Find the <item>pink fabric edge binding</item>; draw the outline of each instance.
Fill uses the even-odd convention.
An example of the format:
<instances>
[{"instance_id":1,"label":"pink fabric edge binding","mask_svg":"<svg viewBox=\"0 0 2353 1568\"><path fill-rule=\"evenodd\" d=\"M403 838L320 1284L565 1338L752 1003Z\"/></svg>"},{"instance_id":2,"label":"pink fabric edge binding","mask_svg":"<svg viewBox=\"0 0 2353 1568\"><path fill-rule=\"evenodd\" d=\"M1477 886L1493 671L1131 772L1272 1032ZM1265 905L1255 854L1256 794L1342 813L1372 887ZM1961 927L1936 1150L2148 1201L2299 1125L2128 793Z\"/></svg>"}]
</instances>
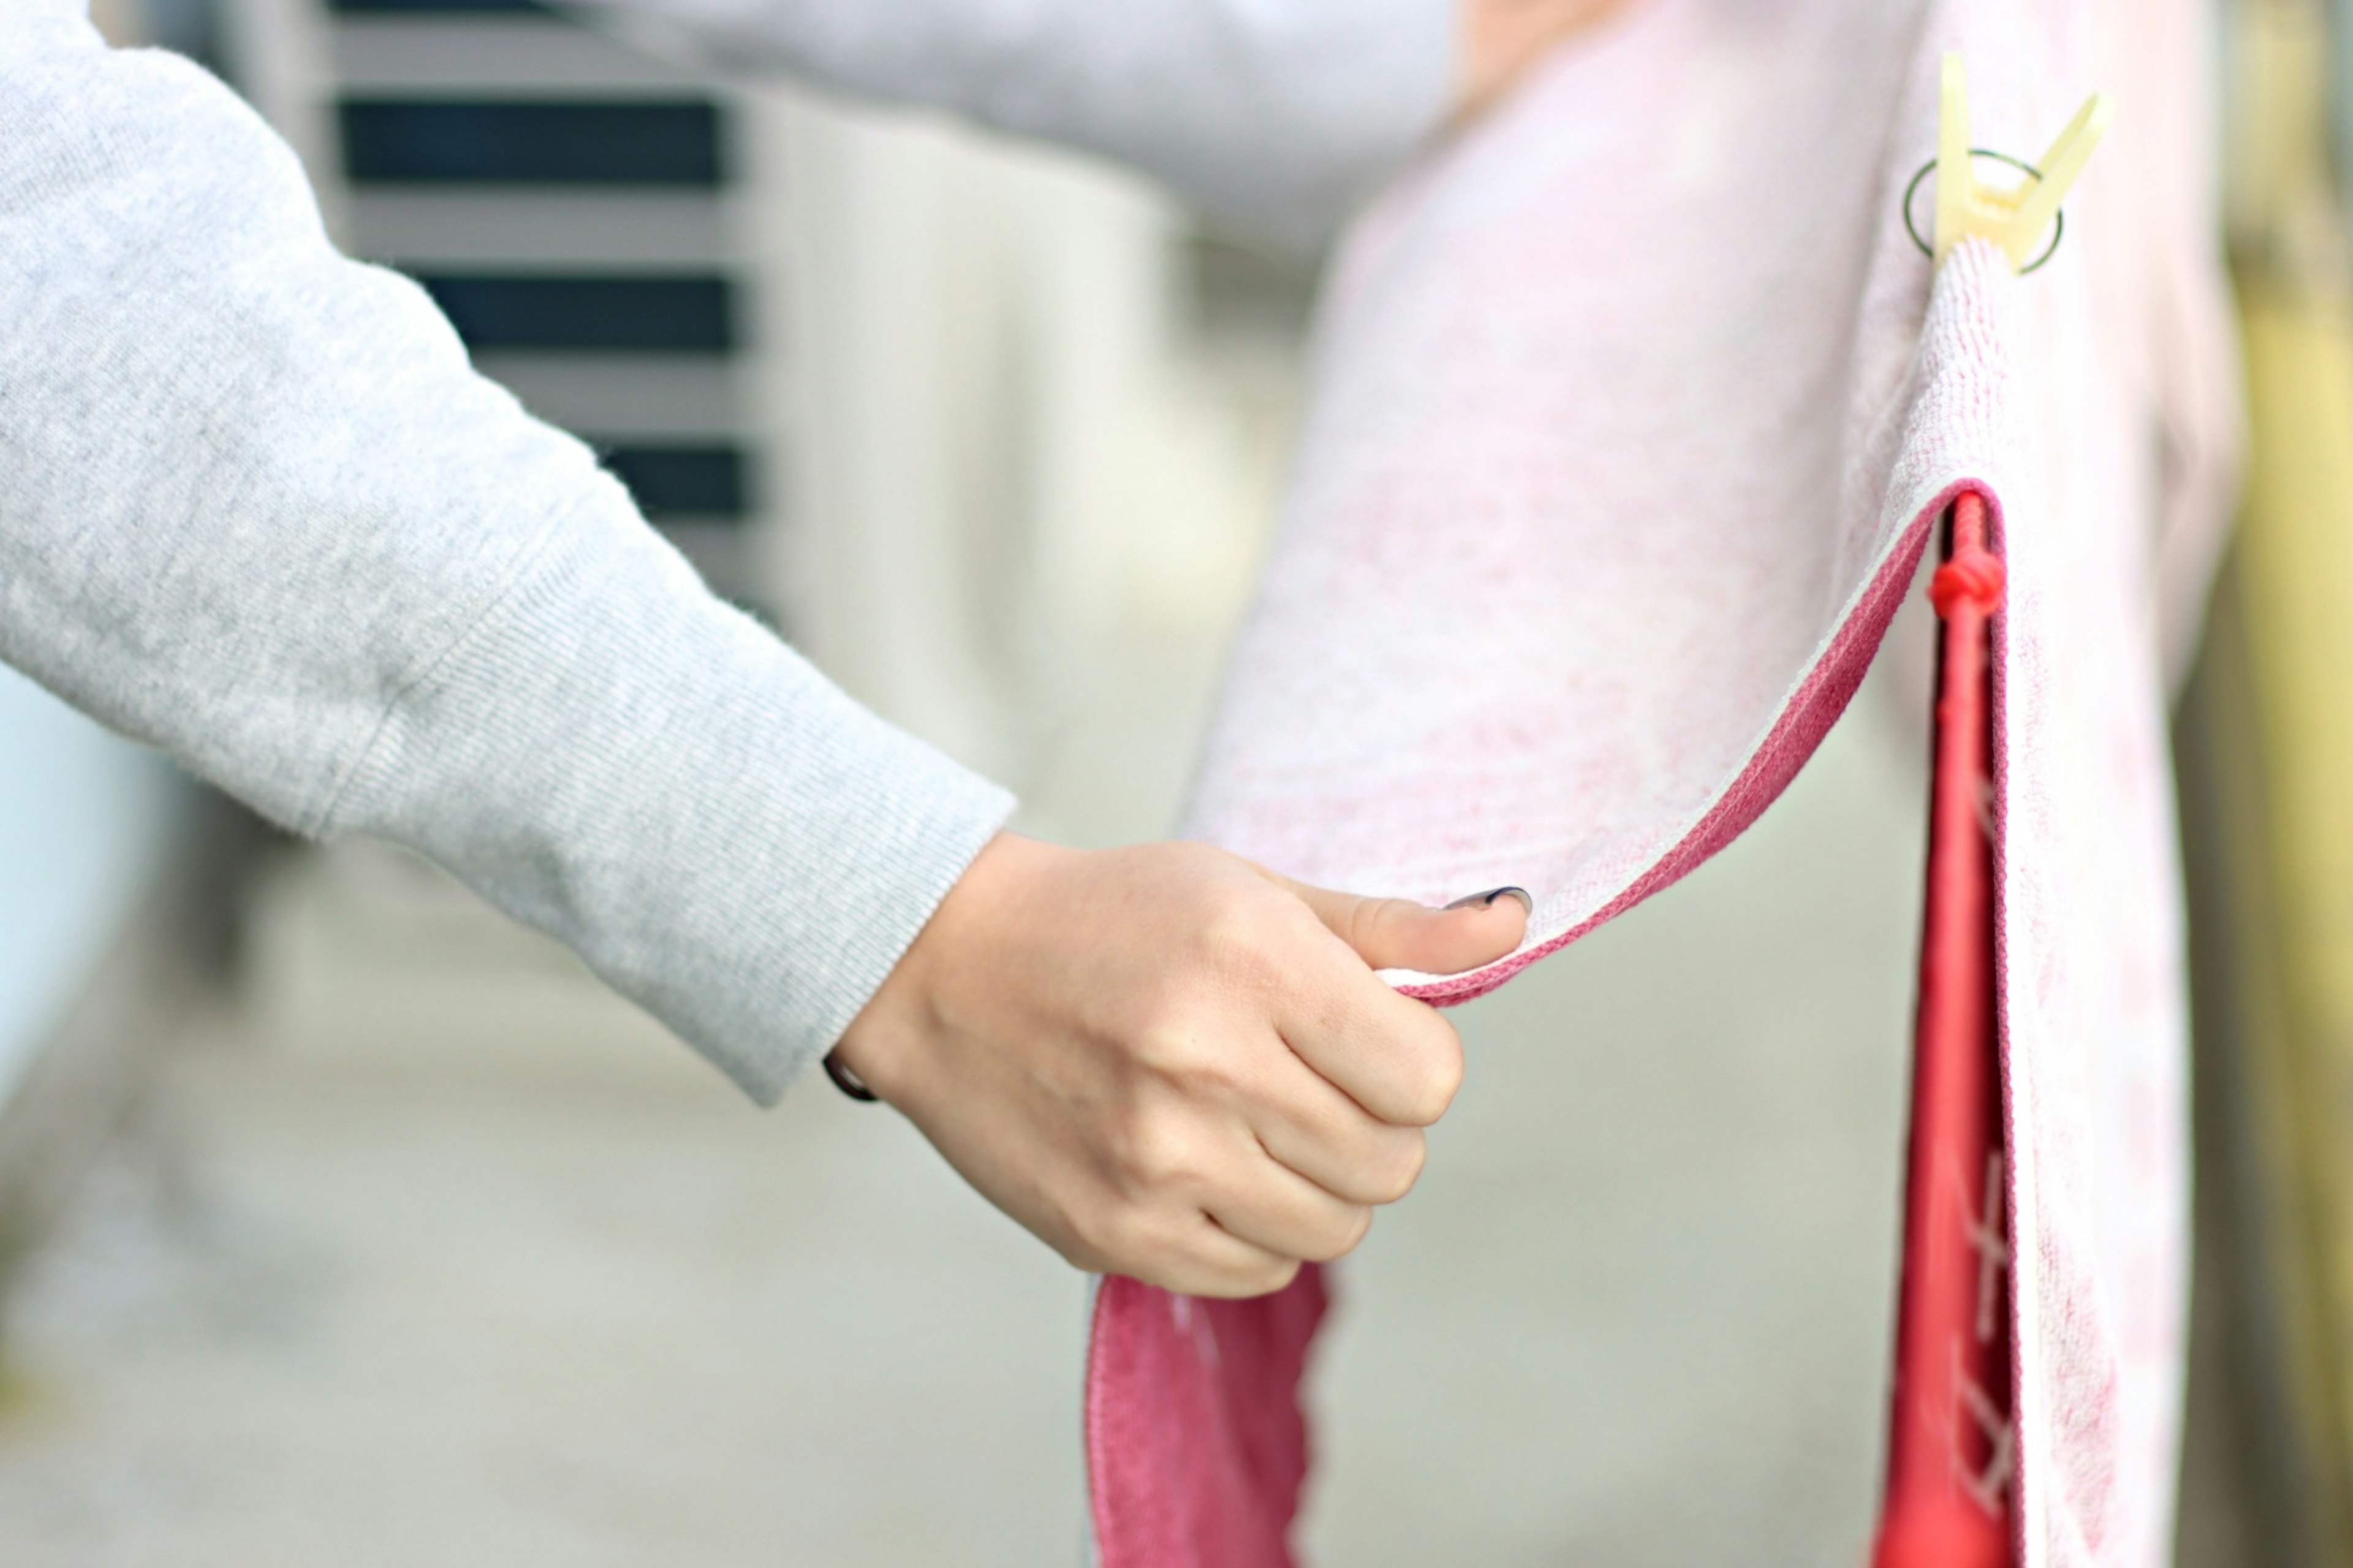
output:
<instances>
[{"instance_id":1,"label":"pink fabric edge binding","mask_svg":"<svg viewBox=\"0 0 2353 1568\"><path fill-rule=\"evenodd\" d=\"M1997 1114L2001 1129L2003 1225L2010 1259L2010 1430L2017 1444L2010 1486L2009 1530L2011 1562L2022 1565L2036 1561L2029 1509L2042 1500L2029 1496L2043 1480L2029 1465L2026 1439L2028 1385L2026 1314L2038 1309L2031 1269L2021 1266L2021 1191L2027 1162L2021 1158L2009 997L2010 956L2007 904L2008 722L2006 719L2009 616L2006 602L1989 623L1989 676L1990 690L1991 889L1994 1048L1997 1065ZM2007 564L2006 520L1998 496L1990 486L1959 486L1956 489L1976 488L1986 497L1988 547Z\"/></svg>"},{"instance_id":2,"label":"pink fabric edge binding","mask_svg":"<svg viewBox=\"0 0 2353 1568\"><path fill-rule=\"evenodd\" d=\"M1082 1447L1087 1479L1087 1568L1101 1568L1104 1562L1103 1542L1112 1533L1105 1486L1109 1457L1103 1450L1103 1408L1109 1379L1104 1364L1109 1350L1104 1316L1109 1278L1092 1278L1087 1311L1087 1346L1083 1373L1082 1412Z\"/></svg>"},{"instance_id":3,"label":"pink fabric edge binding","mask_svg":"<svg viewBox=\"0 0 2353 1568\"><path fill-rule=\"evenodd\" d=\"M2001 508L1990 484L1968 477L1951 482L1916 513L1799 684L1741 773L1688 833L1652 868L1592 915L1560 935L1468 974L1400 985L1400 993L1441 1006L1458 1005L1488 994L1522 969L1569 944L1691 873L1746 829L1784 790L1843 712L1861 683L1918 567L1934 521L1966 489L1986 496L1991 527L1999 531Z\"/></svg>"}]
</instances>

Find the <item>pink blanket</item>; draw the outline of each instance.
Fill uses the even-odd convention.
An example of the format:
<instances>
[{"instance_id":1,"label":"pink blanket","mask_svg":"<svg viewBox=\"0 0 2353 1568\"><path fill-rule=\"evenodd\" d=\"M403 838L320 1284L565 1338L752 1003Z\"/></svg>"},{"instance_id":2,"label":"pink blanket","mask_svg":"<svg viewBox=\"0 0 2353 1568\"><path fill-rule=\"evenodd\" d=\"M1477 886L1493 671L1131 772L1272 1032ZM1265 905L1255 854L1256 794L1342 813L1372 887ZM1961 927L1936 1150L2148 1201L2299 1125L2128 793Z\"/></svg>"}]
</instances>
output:
<instances>
[{"instance_id":1,"label":"pink blanket","mask_svg":"<svg viewBox=\"0 0 2353 1568\"><path fill-rule=\"evenodd\" d=\"M2204 142L2206 47L2194 0L1655 0L1562 56L1497 115L1428 160L1363 220L1337 265L1324 306L1312 410L1283 530L1209 746L1189 831L1302 879L1433 902L1504 882L1531 889L1536 908L1522 951L1469 976L1392 975L1409 992L1445 1003L1476 995L1687 872L1746 826L1806 761L1862 678L1949 496L1967 484L1993 498L2010 596L1995 627L2000 999L2010 1140L2020 1521L2025 1563L2157 1565L2168 1558L2186 1273L2184 1004L2162 663L2196 605L2227 492L2235 404ZM1115 1279L1099 1292L1087 1400L1096 1542L1103 1568L1282 1564L1307 1449L1294 1394L1324 1289L1314 1273L1261 1303L1198 1304ZM2031 159L2095 88L2119 98L2118 121L2067 206L2065 240L2048 267L2022 279L1978 245L1933 271L1899 217L1905 182L1934 153L1937 61L1947 47L1967 57L1978 144Z\"/></svg>"}]
</instances>

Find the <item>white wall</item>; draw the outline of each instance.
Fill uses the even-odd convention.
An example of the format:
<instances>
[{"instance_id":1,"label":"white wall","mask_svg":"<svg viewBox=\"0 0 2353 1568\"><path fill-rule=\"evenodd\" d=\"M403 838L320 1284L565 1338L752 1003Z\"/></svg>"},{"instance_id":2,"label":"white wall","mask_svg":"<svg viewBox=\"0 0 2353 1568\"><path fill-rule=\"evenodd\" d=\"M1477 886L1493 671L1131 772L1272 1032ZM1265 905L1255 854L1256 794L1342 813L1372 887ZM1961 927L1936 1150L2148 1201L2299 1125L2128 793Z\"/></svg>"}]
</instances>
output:
<instances>
[{"instance_id":1,"label":"white wall","mask_svg":"<svg viewBox=\"0 0 2353 1568\"><path fill-rule=\"evenodd\" d=\"M225 0L226 51L245 91L301 149L337 238L362 253L401 259L572 268L685 258L725 270L750 308L749 342L727 359L684 366L649 355L483 354L477 363L544 416L585 431L653 433L724 405L721 426L763 460L758 510L733 531L725 591L777 610L788 636L859 700L1035 800L1054 795L1065 735L1167 674L1138 640L1174 646L1187 686L1247 597L1285 454L1297 392L1297 321L1240 333L1205 331L1190 272L1191 220L1151 185L1102 163L922 114L848 103L774 79L712 81L572 25L501 16L334 16L321 0ZM733 178L715 195L347 188L333 147L332 100L345 89L432 97L459 89L501 97L706 92L727 109ZM1154 762L1154 805L1118 825L1052 805L1028 826L1088 837L1163 831L1186 760L1179 746Z\"/></svg>"},{"instance_id":2,"label":"white wall","mask_svg":"<svg viewBox=\"0 0 2353 1568\"><path fill-rule=\"evenodd\" d=\"M862 702L1029 795L1055 770L1057 736L1130 675L1138 641L1219 643L1249 594L1287 453L1298 392L1296 322L1224 336L1203 329L1187 215L1146 183L1096 162L921 115L847 106L811 93L761 97L748 139L774 342L765 411L792 453L790 524L770 535L769 587L805 650Z\"/></svg>"}]
</instances>

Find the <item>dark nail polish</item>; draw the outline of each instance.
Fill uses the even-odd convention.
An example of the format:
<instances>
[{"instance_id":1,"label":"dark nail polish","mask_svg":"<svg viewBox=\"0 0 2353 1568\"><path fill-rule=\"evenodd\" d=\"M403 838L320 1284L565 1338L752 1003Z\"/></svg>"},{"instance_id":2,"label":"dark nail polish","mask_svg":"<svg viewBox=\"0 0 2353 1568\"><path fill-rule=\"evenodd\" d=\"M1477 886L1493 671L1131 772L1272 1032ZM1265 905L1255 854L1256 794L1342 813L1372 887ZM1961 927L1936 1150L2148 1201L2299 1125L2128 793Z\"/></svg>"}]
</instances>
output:
<instances>
[{"instance_id":1,"label":"dark nail polish","mask_svg":"<svg viewBox=\"0 0 2353 1568\"><path fill-rule=\"evenodd\" d=\"M1525 912L1533 913L1533 900L1525 889L1514 886L1505 886L1457 900L1444 908L1449 910L1492 907L1498 899L1508 896L1519 901Z\"/></svg>"}]
</instances>

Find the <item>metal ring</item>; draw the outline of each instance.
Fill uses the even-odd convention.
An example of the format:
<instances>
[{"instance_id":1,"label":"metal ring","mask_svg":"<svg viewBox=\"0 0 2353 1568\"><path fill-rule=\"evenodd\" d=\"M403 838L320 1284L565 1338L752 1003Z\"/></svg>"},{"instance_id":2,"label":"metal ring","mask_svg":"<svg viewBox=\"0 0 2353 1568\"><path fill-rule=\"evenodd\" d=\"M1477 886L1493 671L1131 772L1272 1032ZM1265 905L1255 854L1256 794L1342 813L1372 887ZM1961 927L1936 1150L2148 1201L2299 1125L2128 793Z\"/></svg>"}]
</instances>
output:
<instances>
[{"instance_id":1,"label":"metal ring","mask_svg":"<svg viewBox=\"0 0 2353 1568\"><path fill-rule=\"evenodd\" d=\"M1907 184L1903 198L1902 214L1906 232L1922 253L1934 257L1934 247L1919 234L1912 215L1913 199L1921 184L1936 167L1936 160L1932 159L1917 171ZM2050 243L2040 256L2018 270L2021 277L2039 269L2050 260L2064 234L2064 210L2055 214ZM2040 170L2020 159L1990 149L1972 148L1969 155L1987 157L2026 173L2039 183L2044 178Z\"/></svg>"},{"instance_id":2,"label":"metal ring","mask_svg":"<svg viewBox=\"0 0 2353 1568\"><path fill-rule=\"evenodd\" d=\"M879 1098L850 1068L838 1060L836 1053L829 1051L822 1059L822 1065L828 1076L839 1091L854 1100L870 1103L878 1101Z\"/></svg>"}]
</instances>

